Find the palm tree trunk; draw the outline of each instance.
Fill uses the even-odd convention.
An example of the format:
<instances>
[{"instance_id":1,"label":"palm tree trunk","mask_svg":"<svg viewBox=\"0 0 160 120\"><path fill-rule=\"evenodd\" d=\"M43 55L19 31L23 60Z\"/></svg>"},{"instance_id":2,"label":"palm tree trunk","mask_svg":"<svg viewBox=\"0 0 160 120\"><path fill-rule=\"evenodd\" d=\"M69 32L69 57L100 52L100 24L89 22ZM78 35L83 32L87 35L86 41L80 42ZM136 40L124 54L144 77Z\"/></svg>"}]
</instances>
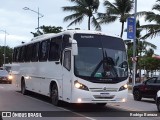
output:
<instances>
[{"instance_id":1,"label":"palm tree trunk","mask_svg":"<svg viewBox=\"0 0 160 120\"><path fill-rule=\"evenodd\" d=\"M88 30L90 30L90 25L91 17L89 15L88 22Z\"/></svg>"},{"instance_id":2,"label":"palm tree trunk","mask_svg":"<svg viewBox=\"0 0 160 120\"><path fill-rule=\"evenodd\" d=\"M122 22L121 33L120 37L122 38L123 34L124 26L124 22Z\"/></svg>"}]
</instances>

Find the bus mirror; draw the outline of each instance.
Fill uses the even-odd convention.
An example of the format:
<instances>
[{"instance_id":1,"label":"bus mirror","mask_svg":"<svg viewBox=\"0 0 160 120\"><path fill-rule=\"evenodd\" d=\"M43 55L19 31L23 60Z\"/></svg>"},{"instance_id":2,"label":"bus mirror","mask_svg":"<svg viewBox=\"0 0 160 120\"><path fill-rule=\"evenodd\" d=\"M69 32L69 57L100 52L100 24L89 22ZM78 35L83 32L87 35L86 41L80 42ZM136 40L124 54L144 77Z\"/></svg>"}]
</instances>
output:
<instances>
[{"instance_id":1,"label":"bus mirror","mask_svg":"<svg viewBox=\"0 0 160 120\"><path fill-rule=\"evenodd\" d=\"M69 39L72 44L72 51L73 55L78 55L78 52L77 41L71 38L69 38Z\"/></svg>"}]
</instances>

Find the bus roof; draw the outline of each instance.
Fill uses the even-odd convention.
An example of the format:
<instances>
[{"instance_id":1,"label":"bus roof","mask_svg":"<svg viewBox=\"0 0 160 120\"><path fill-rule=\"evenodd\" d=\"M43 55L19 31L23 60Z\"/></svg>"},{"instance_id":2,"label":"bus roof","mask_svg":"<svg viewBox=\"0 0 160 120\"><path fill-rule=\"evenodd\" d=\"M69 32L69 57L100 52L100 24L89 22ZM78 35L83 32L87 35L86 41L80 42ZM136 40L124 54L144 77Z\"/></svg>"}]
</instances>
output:
<instances>
[{"instance_id":1,"label":"bus roof","mask_svg":"<svg viewBox=\"0 0 160 120\"><path fill-rule=\"evenodd\" d=\"M68 34L72 36L76 33L90 34L94 34L105 35L114 37L119 38L120 38L120 37L113 35L108 35L103 32L98 31L84 30L68 30L58 33L51 33L45 34L32 38L30 42L21 44L21 45L16 46L16 47L20 47L28 44L40 41L45 39L49 39L53 37L60 36L61 35Z\"/></svg>"}]
</instances>

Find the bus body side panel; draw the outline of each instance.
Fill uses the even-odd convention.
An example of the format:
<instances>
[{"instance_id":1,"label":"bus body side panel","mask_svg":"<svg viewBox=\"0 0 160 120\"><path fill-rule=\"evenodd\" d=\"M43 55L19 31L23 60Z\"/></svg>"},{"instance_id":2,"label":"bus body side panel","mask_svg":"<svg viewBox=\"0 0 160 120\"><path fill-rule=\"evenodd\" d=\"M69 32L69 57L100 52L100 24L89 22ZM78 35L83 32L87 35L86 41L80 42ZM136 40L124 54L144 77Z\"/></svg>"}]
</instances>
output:
<instances>
[{"instance_id":1,"label":"bus body side panel","mask_svg":"<svg viewBox=\"0 0 160 120\"><path fill-rule=\"evenodd\" d=\"M12 84L14 84L19 88L20 88L21 82L20 71L19 73L20 66L21 65L12 63L11 71L10 74L11 74L13 78L12 79Z\"/></svg>"},{"instance_id":2,"label":"bus body side panel","mask_svg":"<svg viewBox=\"0 0 160 120\"><path fill-rule=\"evenodd\" d=\"M55 64L55 62L49 62L45 63L40 63L42 64L38 66L41 66L40 71L41 75L46 77L44 78L43 78L40 80L41 84L41 93L48 96L50 95L50 85L51 81L56 81L57 85L59 88L59 93L63 94L61 93L61 89L60 89L62 85L62 66L59 62L59 64ZM40 74L39 75L40 77Z\"/></svg>"},{"instance_id":3,"label":"bus body side panel","mask_svg":"<svg viewBox=\"0 0 160 120\"><path fill-rule=\"evenodd\" d=\"M49 96L50 91L49 86L50 88L50 84L53 79L57 80L61 87L62 75L62 67L60 63L59 64L55 64L55 62L50 62L46 61L48 62L35 62L25 63L21 64L19 72L19 78L23 76L24 76L26 84L26 89L34 92L39 93L44 95ZM17 79L19 84L20 84L20 80Z\"/></svg>"}]
</instances>

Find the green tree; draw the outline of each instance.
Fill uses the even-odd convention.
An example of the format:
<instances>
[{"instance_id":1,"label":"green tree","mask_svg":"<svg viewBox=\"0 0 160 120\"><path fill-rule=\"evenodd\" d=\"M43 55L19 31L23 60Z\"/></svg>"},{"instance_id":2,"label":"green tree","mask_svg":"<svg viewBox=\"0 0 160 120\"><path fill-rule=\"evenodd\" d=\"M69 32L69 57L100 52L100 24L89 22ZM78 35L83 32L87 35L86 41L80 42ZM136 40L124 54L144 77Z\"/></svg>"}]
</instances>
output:
<instances>
[{"instance_id":1,"label":"green tree","mask_svg":"<svg viewBox=\"0 0 160 120\"><path fill-rule=\"evenodd\" d=\"M115 22L118 18L122 25L121 28L120 38L121 37L123 36L124 27L124 24L129 16L131 16L131 14L130 13L133 8L133 1L131 0L115 0L114 3L109 2L109 0L105 0L104 3L105 8L106 6L106 12L104 13L98 13L98 19L100 19L100 24L103 24Z\"/></svg>"},{"instance_id":2,"label":"green tree","mask_svg":"<svg viewBox=\"0 0 160 120\"><path fill-rule=\"evenodd\" d=\"M12 61L12 57L13 49L7 46L6 46L5 50L6 48L6 53L5 51L6 55L5 56L6 56L5 61L6 64L9 63L13 62ZM0 46L0 66L2 66L4 62L4 50L4 46Z\"/></svg>"},{"instance_id":3,"label":"green tree","mask_svg":"<svg viewBox=\"0 0 160 120\"><path fill-rule=\"evenodd\" d=\"M97 11L99 6L99 0L68 0L70 1L74 4L76 5L72 6L66 6L62 7L63 11L70 12L74 13L70 15L69 15L64 18L64 22L68 21L73 20L68 26L68 27L74 24L81 23L82 23L82 22L86 16L87 18L88 16L88 30L92 29L91 28L91 24L96 28L94 29L101 30L101 28L94 15Z\"/></svg>"},{"instance_id":4,"label":"green tree","mask_svg":"<svg viewBox=\"0 0 160 120\"><path fill-rule=\"evenodd\" d=\"M159 14L157 14L153 12L149 12L143 11L138 13L138 17L139 16L145 15L145 20L149 22L150 22L150 23L146 25L143 25L140 27L146 30L148 30L148 33L141 38L145 39L149 37L153 38L154 37L155 37L160 34L160 0L157 0L155 5L153 5L152 10L158 11L156 12ZM151 23L152 22L154 23Z\"/></svg>"},{"instance_id":5,"label":"green tree","mask_svg":"<svg viewBox=\"0 0 160 120\"><path fill-rule=\"evenodd\" d=\"M52 26L48 26L42 25L44 26L40 26L40 30L34 33L35 32L30 32L32 33L34 37L44 34L49 33L57 33L61 32L63 28L59 26L58 27Z\"/></svg>"},{"instance_id":6,"label":"green tree","mask_svg":"<svg viewBox=\"0 0 160 120\"><path fill-rule=\"evenodd\" d=\"M136 68L139 69L140 74L141 76L141 70L144 66L142 64L143 57L150 55L152 56L153 52L154 54L154 49L156 49L156 46L153 44L144 40L141 40L141 33L142 29L139 29L140 25L140 23L138 19L136 22L136 29L137 27L136 34L136 46L137 44L136 51L136 56L139 56L137 60ZM128 55L129 61L128 59L129 64L130 72L132 71L132 65L133 67L132 62L130 58L133 56L133 43L131 42L127 42L129 43L126 43L128 47ZM142 56L142 53L146 55ZM148 50L147 48L149 47L150 49ZM125 31L127 31L126 29Z\"/></svg>"},{"instance_id":7,"label":"green tree","mask_svg":"<svg viewBox=\"0 0 160 120\"><path fill-rule=\"evenodd\" d=\"M152 72L160 69L160 61L156 59L151 57L152 56L148 57L150 56L145 56L141 59L139 60L141 61L139 61L143 69L144 67L145 69L147 74L147 78L149 76L149 72L150 72L154 73ZM153 52L153 51L152 50L152 52Z\"/></svg>"}]
</instances>

